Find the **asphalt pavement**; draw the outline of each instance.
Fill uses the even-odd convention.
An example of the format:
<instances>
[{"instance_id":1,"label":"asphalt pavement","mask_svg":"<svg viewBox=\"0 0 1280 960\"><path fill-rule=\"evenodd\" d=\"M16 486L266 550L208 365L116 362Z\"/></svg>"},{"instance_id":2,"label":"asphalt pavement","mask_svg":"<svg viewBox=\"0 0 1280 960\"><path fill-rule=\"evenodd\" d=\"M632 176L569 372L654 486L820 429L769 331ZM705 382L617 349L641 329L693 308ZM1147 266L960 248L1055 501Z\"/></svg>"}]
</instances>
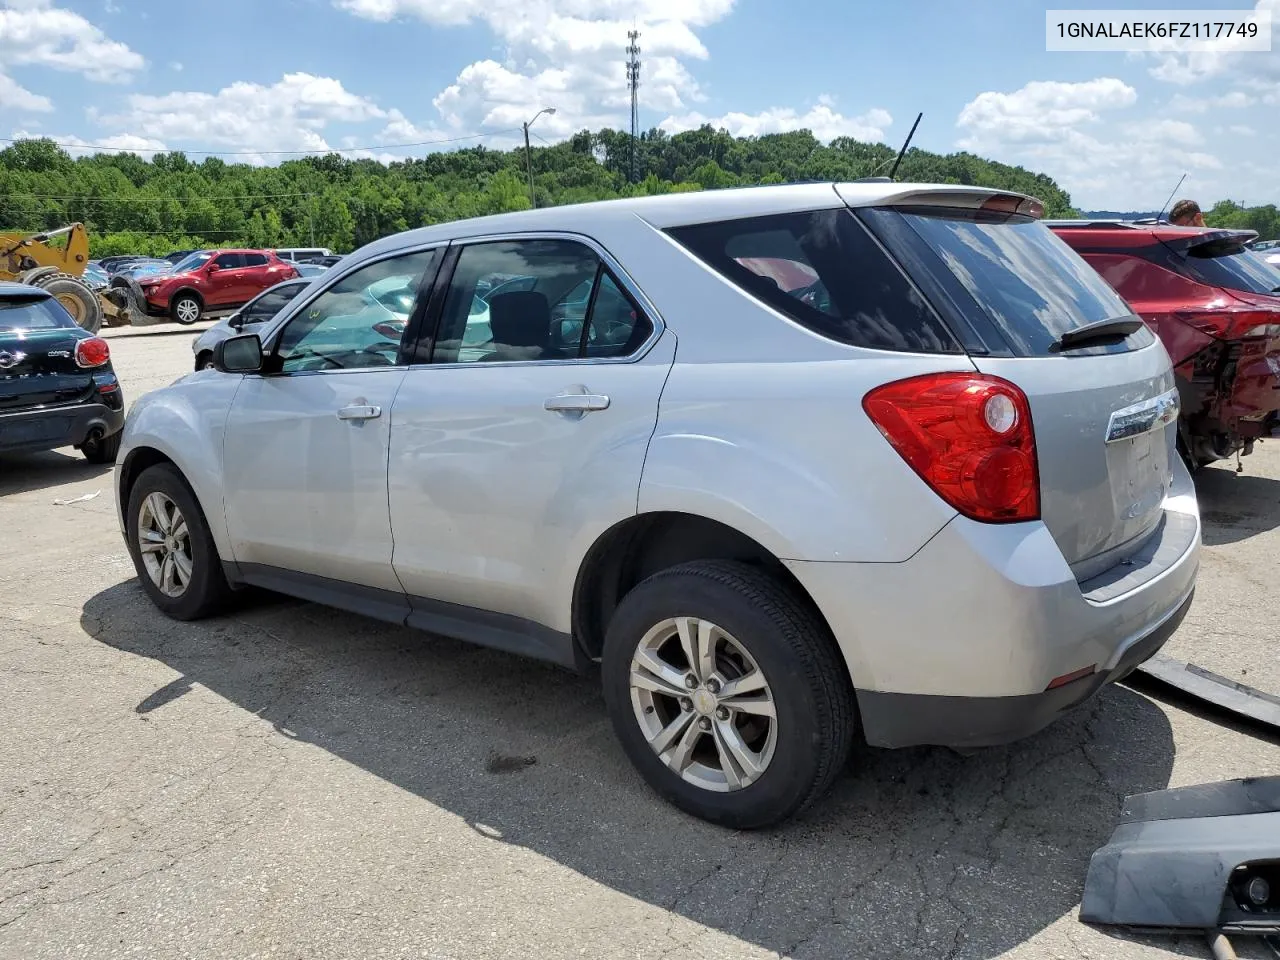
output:
<instances>
[{"instance_id":1,"label":"asphalt pavement","mask_svg":"<svg viewBox=\"0 0 1280 960\"><path fill-rule=\"evenodd\" d=\"M963 757L946 750L857 751L832 794L802 819L769 833L731 833L685 816L652 796L614 741L596 685L555 668L294 601L260 594L230 616L185 625L164 619L140 591L116 525L109 469L89 465L70 450L0 460L0 904L0 957L27 960L86 958L644 958L1137 958L1209 956L1202 938L1133 937L1082 925L1075 919L1088 857L1110 834L1124 795L1176 785L1280 772L1278 743L1120 686L1030 741ZM1234 466L1212 467L1198 478L1207 543L1196 604L1166 652L1279 693L1280 440ZM190 330L110 337L128 400L191 369ZM1243 957L1266 955L1244 940Z\"/></svg>"}]
</instances>

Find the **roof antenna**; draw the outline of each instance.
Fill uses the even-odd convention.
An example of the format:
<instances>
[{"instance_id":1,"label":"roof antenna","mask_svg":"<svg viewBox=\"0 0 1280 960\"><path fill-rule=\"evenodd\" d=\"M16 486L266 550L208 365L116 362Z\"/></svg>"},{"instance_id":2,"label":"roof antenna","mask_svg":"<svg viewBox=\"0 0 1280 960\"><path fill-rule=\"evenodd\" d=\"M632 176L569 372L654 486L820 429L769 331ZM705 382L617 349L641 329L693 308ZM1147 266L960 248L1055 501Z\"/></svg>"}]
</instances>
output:
<instances>
[{"instance_id":1,"label":"roof antenna","mask_svg":"<svg viewBox=\"0 0 1280 960\"><path fill-rule=\"evenodd\" d=\"M1182 184L1185 180L1188 173L1184 173L1158 213L1155 219L1158 221L1162 220L1164 212Z\"/></svg>"},{"instance_id":2,"label":"roof antenna","mask_svg":"<svg viewBox=\"0 0 1280 960\"><path fill-rule=\"evenodd\" d=\"M922 118L923 114L921 111L917 116L899 153L888 175L890 180L894 179L898 168L907 150L917 128Z\"/></svg>"}]
</instances>

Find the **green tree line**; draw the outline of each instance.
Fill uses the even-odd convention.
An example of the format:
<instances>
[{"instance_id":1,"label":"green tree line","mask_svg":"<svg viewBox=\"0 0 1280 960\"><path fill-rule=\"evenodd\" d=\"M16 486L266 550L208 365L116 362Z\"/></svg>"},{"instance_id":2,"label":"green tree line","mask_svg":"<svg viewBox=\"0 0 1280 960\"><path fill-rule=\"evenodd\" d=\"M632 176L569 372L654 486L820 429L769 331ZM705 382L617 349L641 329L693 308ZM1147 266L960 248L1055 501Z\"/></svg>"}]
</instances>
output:
<instances>
[{"instance_id":1,"label":"green tree line","mask_svg":"<svg viewBox=\"0 0 1280 960\"><path fill-rule=\"evenodd\" d=\"M1229 200L1223 200L1216 203L1211 209L1204 211L1205 224L1209 226L1238 229L1250 229L1258 232L1260 240L1280 239L1280 210L1273 204L1249 208Z\"/></svg>"},{"instance_id":2,"label":"green tree line","mask_svg":"<svg viewBox=\"0 0 1280 960\"><path fill-rule=\"evenodd\" d=\"M49 230L78 220L88 226L94 257L120 253L162 254L174 249L213 246L325 246L344 253L383 236L418 226L530 207L524 150L463 149L389 163L330 154L262 166L227 162L215 156L195 162L180 152L158 153L149 162L132 153L102 153L74 158L49 139L30 139L0 150L0 224L7 230ZM845 180L887 174L897 152L890 146L840 138L825 146L807 130L743 138L707 126L673 136L654 128L635 142L637 183L629 179L631 136L616 130L584 131L560 144L536 147L531 155L538 206L680 191L790 182ZM1050 177L962 152L944 155L912 148L904 157L897 179L987 186L1025 192L1044 201L1047 216L1071 216L1071 198Z\"/></svg>"}]
</instances>

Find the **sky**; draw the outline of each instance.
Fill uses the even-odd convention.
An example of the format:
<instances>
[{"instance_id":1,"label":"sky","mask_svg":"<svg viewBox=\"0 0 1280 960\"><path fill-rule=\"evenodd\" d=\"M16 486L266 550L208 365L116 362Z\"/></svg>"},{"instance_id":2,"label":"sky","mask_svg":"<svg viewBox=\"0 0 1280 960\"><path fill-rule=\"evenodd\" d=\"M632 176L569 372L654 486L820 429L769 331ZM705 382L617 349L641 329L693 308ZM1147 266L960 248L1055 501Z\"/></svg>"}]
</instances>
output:
<instances>
[{"instance_id":1,"label":"sky","mask_svg":"<svg viewBox=\"0 0 1280 960\"><path fill-rule=\"evenodd\" d=\"M630 120L624 56L629 28L641 31L640 125L675 132L709 122L740 136L807 128L824 142L840 135L900 145L918 111L925 114L913 145L940 152L964 150L1052 175L1081 209L1158 209L1183 173L1189 174L1180 192L1207 205L1226 197L1250 205L1280 200L1280 0L1113 1L1111 8L1271 9L1278 29L1274 53L1111 53L1045 52L1045 9L1083 4L997 0L525 0L0 0L0 137L47 136L60 142L154 151L218 152L230 160L273 164L297 151L341 150L386 161L475 143L501 149L519 143L521 123L551 106L531 127L537 142L557 142L584 128L626 127Z\"/></svg>"}]
</instances>

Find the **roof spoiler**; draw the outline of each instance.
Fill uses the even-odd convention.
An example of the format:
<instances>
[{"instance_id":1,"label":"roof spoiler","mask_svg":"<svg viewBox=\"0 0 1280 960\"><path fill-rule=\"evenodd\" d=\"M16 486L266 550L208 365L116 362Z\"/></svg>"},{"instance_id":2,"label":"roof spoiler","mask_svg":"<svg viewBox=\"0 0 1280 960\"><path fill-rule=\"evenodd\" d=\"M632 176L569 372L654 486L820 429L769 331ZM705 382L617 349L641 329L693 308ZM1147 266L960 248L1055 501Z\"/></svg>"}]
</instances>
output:
<instances>
[{"instance_id":1,"label":"roof spoiler","mask_svg":"<svg viewBox=\"0 0 1280 960\"><path fill-rule=\"evenodd\" d=\"M1014 214L1040 219L1043 215L1043 204L1036 198L1015 192L977 187L959 187L952 189L934 187L924 188L903 185L907 188L900 193L892 194L876 202L876 206L891 206L944 207L956 209L981 209L997 213Z\"/></svg>"},{"instance_id":2,"label":"roof spoiler","mask_svg":"<svg viewBox=\"0 0 1280 960\"><path fill-rule=\"evenodd\" d=\"M1216 229L1177 237L1162 238L1163 243L1174 252L1184 256L1213 257L1225 255L1236 252L1254 242L1259 236L1258 231L1250 230Z\"/></svg>"}]
</instances>

